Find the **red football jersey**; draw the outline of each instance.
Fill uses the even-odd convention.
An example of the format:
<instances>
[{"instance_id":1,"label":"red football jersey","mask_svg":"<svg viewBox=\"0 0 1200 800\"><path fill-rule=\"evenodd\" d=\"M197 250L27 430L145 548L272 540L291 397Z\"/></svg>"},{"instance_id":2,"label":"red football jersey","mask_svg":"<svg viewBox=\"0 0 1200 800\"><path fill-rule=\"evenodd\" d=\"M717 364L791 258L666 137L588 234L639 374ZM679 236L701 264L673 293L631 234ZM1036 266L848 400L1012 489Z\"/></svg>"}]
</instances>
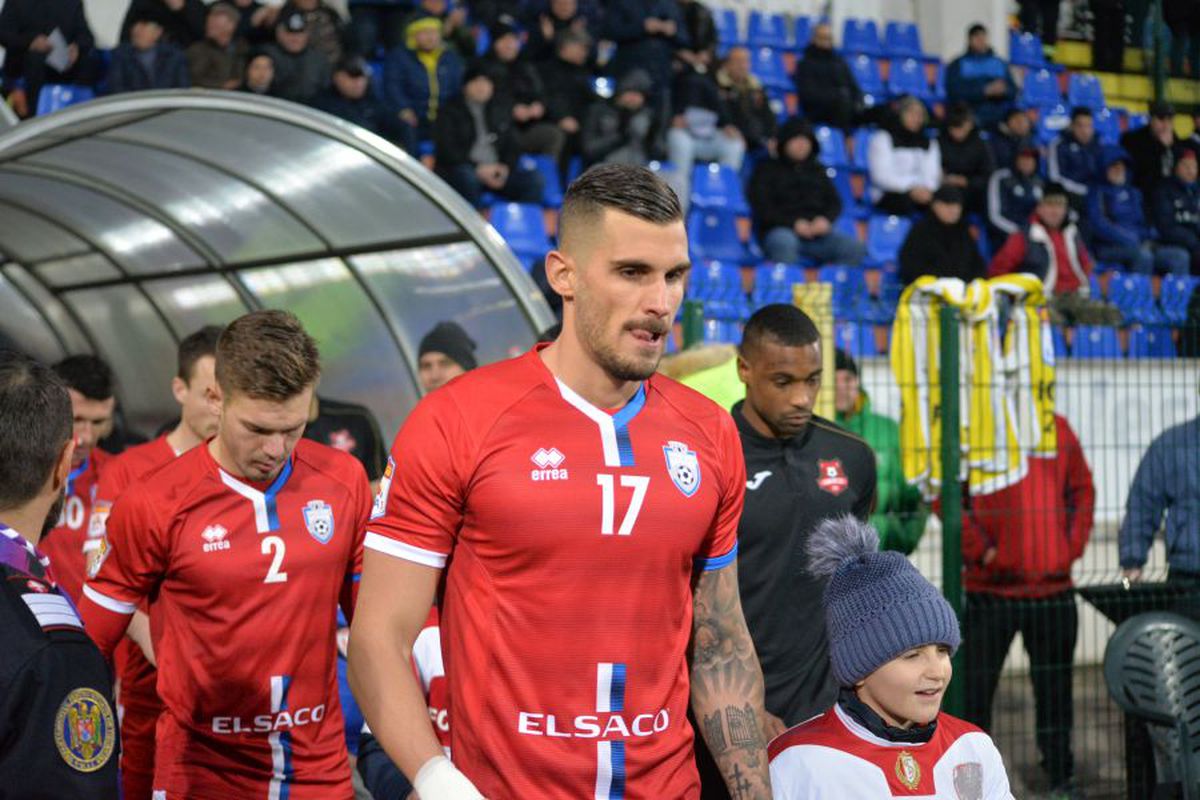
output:
<instances>
[{"instance_id":1,"label":"red football jersey","mask_svg":"<svg viewBox=\"0 0 1200 800\"><path fill-rule=\"evenodd\" d=\"M206 446L197 447L128 488L113 507L106 526L111 552L84 592L88 601L112 612L131 614L143 597L154 596L154 612L162 617L162 632L157 641L158 693L166 707L158 722L155 787L168 799L217 800L232 798L348 799L353 798L336 679L336 612L339 599L348 618L361 562L362 533L372 504L363 466L347 454L301 439L289 463L271 485L260 489L221 470Z\"/></svg>"},{"instance_id":2,"label":"red football jersey","mask_svg":"<svg viewBox=\"0 0 1200 800\"><path fill-rule=\"evenodd\" d=\"M56 526L41 539L39 547L43 554L49 556L58 585L63 588L74 603L78 604L86 574L86 558L84 550L93 503L96 499L101 476L110 466L113 456L95 447L86 461L70 473L64 504Z\"/></svg>"},{"instance_id":3,"label":"red football jersey","mask_svg":"<svg viewBox=\"0 0 1200 800\"><path fill-rule=\"evenodd\" d=\"M431 722L435 733L447 756L451 755L450 742L450 724L448 706L448 688L446 684L444 664L440 639L440 626L438 610L435 605L431 610L424 626L413 644L413 664L426 698Z\"/></svg>"},{"instance_id":4,"label":"red football jersey","mask_svg":"<svg viewBox=\"0 0 1200 800\"><path fill-rule=\"evenodd\" d=\"M746 474L737 433L730 415L700 395L660 375L647 380L625 407L611 414L589 404L552 375L536 352L471 372L424 398L398 434L365 543L375 550L447 571L441 610L441 631L450 696L453 760L487 797L696 798L699 789L688 722L689 677L685 654L691 632L693 571L733 564Z\"/></svg>"}]
</instances>

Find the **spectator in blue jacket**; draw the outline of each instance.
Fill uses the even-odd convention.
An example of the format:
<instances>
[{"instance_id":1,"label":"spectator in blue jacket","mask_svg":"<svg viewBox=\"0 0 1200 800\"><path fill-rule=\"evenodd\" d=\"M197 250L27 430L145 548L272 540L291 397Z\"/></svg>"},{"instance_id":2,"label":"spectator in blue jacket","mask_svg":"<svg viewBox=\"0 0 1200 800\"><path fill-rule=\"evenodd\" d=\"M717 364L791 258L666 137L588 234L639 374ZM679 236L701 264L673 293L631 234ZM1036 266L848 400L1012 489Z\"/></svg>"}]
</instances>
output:
<instances>
[{"instance_id":1,"label":"spectator in blue jacket","mask_svg":"<svg viewBox=\"0 0 1200 800\"><path fill-rule=\"evenodd\" d=\"M344 56L334 68L331 86L318 96L313 104L316 108L348 121L409 149L413 143L406 138L412 129L402 123L398 117L376 93L372 87L366 64L360 56Z\"/></svg>"},{"instance_id":2,"label":"spectator in blue jacket","mask_svg":"<svg viewBox=\"0 0 1200 800\"><path fill-rule=\"evenodd\" d=\"M1101 165L1101 145L1095 134L1093 112L1088 108L1080 106L1072 109L1069 125L1051 143L1048 149L1047 170L1049 180L1061 183L1072 196L1072 206L1078 212L1083 209L1089 186L1100 181L1104 177Z\"/></svg>"},{"instance_id":3,"label":"spectator in blue jacket","mask_svg":"<svg viewBox=\"0 0 1200 800\"><path fill-rule=\"evenodd\" d=\"M1016 86L1010 73L1008 63L995 54L989 44L986 26L976 23L968 31L968 51L950 64L946 72L947 99L949 103L966 102L973 109L979 128L986 129L993 127L1003 119L1008 109L1013 105L1016 95Z\"/></svg>"},{"instance_id":4,"label":"spectator in blue jacket","mask_svg":"<svg viewBox=\"0 0 1200 800\"><path fill-rule=\"evenodd\" d=\"M997 168L1013 168L1017 153L1035 144L1032 134L1033 123L1026 111L1013 105L1008 111L1005 117L990 134L988 143L992 151L994 163Z\"/></svg>"},{"instance_id":5,"label":"spectator in blue jacket","mask_svg":"<svg viewBox=\"0 0 1200 800\"><path fill-rule=\"evenodd\" d=\"M1101 152L1101 164L1105 180L1092 186L1087 199L1087 212L1090 232L1093 238L1093 251L1099 261L1120 264L1123 270L1149 274L1156 268L1179 275L1188 275L1190 262L1188 252L1180 247L1154 244L1155 235L1145 219L1143 199L1139 190L1128 183L1128 174L1131 163L1130 155L1119 146L1105 146Z\"/></svg>"},{"instance_id":6,"label":"spectator in blue jacket","mask_svg":"<svg viewBox=\"0 0 1200 800\"><path fill-rule=\"evenodd\" d=\"M1195 479L1200 458L1200 417L1165 430L1155 439L1142 457L1129 491L1125 517L1119 532L1119 562L1125 576L1133 580L1140 579L1153 540L1165 521L1165 538L1168 566L1168 583L1189 583L1193 586L1200 585L1200 482Z\"/></svg>"},{"instance_id":7,"label":"spectator in blue jacket","mask_svg":"<svg viewBox=\"0 0 1200 800\"><path fill-rule=\"evenodd\" d=\"M401 121L412 129L413 135L405 138L411 141L432 138L433 126L439 108L461 93L464 63L456 51L445 46L442 36L442 23L437 17L427 15L411 21L406 29L406 45L395 47L388 53L384 68L384 86L386 101L397 110Z\"/></svg>"},{"instance_id":8,"label":"spectator in blue jacket","mask_svg":"<svg viewBox=\"0 0 1200 800\"><path fill-rule=\"evenodd\" d=\"M617 49L606 70L618 80L633 69L642 69L648 74L655 89L654 104L659 105L672 80L672 64L675 51L689 45L681 10L676 0L610 0L606 5L602 37L616 43Z\"/></svg>"},{"instance_id":9,"label":"spectator in blue jacket","mask_svg":"<svg viewBox=\"0 0 1200 800\"><path fill-rule=\"evenodd\" d=\"M1196 150L1185 146L1176 149L1173 176L1159 185L1154 201L1154 223L1161 243L1181 247L1191 254L1192 272L1200 272L1200 188L1197 184L1198 171Z\"/></svg>"},{"instance_id":10,"label":"spectator in blue jacket","mask_svg":"<svg viewBox=\"0 0 1200 800\"><path fill-rule=\"evenodd\" d=\"M113 54L108 76L110 90L114 93L156 89L188 88L190 84L188 64L183 51L176 45L162 41L163 28L155 19L141 13L131 24L129 42L119 45Z\"/></svg>"},{"instance_id":11,"label":"spectator in blue jacket","mask_svg":"<svg viewBox=\"0 0 1200 800\"><path fill-rule=\"evenodd\" d=\"M1026 225L1042 196L1044 183L1038 172L1039 150L1030 142L1015 155L1012 167L999 169L992 173L988 186L988 232L993 251L999 249L1010 235L1017 232Z\"/></svg>"}]
</instances>

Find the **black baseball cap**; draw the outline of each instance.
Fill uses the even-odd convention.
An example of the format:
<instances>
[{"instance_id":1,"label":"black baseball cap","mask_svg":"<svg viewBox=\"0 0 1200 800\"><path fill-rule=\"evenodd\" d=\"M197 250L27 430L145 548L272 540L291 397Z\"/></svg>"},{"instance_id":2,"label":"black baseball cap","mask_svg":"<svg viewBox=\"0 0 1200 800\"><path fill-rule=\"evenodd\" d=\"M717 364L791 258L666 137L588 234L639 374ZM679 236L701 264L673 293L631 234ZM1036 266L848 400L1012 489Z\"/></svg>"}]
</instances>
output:
<instances>
[{"instance_id":1,"label":"black baseball cap","mask_svg":"<svg viewBox=\"0 0 1200 800\"><path fill-rule=\"evenodd\" d=\"M964 200L964 194L961 188L951 185L941 185L933 195L933 201L951 204L963 205Z\"/></svg>"},{"instance_id":2,"label":"black baseball cap","mask_svg":"<svg viewBox=\"0 0 1200 800\"><path fill-rule=\"evenodd\" d=\"M1173 106L1170 102L1164 100L1160 100L1152 103L1149 108L1149 113L1151 117L1158 118L1166 118L1175 116L1175 110Z\"/></svg>"},{"instance_id":3,"label":"black baseball cap","mask_svg":"<svg viewBox=\"0 0 1200 800\"><path fill-rule=\"evenodd\" d=\"M340 59L335 68L335 72L341 72L356 78L367 74L366 64L363 58L357 55L346 55Z\"/></svg>"}]
</instances>

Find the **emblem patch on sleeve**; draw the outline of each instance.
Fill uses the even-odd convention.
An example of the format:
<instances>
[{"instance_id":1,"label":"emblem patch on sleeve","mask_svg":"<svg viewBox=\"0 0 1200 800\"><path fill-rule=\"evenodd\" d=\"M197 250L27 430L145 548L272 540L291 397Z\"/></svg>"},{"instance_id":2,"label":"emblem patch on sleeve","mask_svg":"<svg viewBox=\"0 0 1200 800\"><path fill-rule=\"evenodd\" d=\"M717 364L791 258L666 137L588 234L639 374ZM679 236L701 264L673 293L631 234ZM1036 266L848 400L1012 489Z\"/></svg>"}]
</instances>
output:
<instances>
[{"instance_id":1,"label":"emblem patch on sleeve","mask_svg":"<svg viewBox=\"0 0 1200 800\"><path fill-rule=\"evenodd\" d=\"M59 754L68 765L77 771L88 773L97 771L105 766L113 754L117 738L116 720L107 699L100 693L90 688L81 687L70 692L59 707L55 719L54 738Z\"/></svg>"}]
</instances>

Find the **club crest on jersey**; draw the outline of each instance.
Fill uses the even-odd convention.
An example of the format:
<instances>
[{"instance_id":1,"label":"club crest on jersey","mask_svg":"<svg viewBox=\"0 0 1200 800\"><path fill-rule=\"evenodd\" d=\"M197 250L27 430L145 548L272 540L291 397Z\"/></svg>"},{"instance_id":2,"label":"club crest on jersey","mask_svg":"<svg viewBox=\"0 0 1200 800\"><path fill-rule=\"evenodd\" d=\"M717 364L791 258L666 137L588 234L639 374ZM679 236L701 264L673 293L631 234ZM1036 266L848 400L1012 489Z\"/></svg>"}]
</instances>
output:
<instances>
[{"instance_id":1,"label":"club crest on jersey","mask_svg":"<svg viewBox=\"0 0 1200 800\"><path fill-rule=\"evenodd\" d=\"M302 512L308 532L321 544L327 544L332 538L334 534L334 518L332 508L322 500L311 500L303 507Z\"/></svg>"},{"instance_id":2,"label":"club crest on jersey","mask_svg":"<svg viewBox=\"0 0 1200 800\"><path fill-rule=\"evenodd\" d=\"M689 448L687 444L675 441L669 441L663 448L665 456L668 472L675 486L687 497L693 496L699 488L701 481L701 472L699 460L695 452Z\"/></svg>"},{"instance_id":3,"label":"club crest on jersey","mask_svg":"<svg viewBox=\"0 0 1200 800\"><path fill-rule=\"evenodd\" d=\"M983 771L982 764L978 762L968 762L956 766L953 773L953 783L958 800L983 800Z\"/></svg>"},{"instance_id":4,"label":"club crest on jersey","mask_svg":"<svg viewBox=\"0 0 1200 800\"><path fill-rule=\"evenodd\" d=\"M903 785L910 790L914 790L918 787L921 777L921 769L913 755L907 751L901 751L897 758L894 769L896 776Z\"/></svg>"},{"instance_id":5,"label":"club crest on jersey","mask_svg":"<svg viewBox=\"0 0 1200 800\"><path fill-rule=\"evenodd\" d=\"M819 488L835 496L839 495L849 487L849 482L840 459L818 460L818 471L817 484Z\"/></svg>"},{"instance_id":6,"label":"club crest on jersey","mask_svg":"<svg viewBox=\"0 0 1200 800\"><path fill-rule=\"evenodd\" d=\"M69 693L58 708L54 724L54 740L59 754L68 765L79 772L91 773L101 769L109 760L114 752L117 736L116 719L106 698L98 692L90 688L77 688Z\"/></svg>"}]
</instances>

